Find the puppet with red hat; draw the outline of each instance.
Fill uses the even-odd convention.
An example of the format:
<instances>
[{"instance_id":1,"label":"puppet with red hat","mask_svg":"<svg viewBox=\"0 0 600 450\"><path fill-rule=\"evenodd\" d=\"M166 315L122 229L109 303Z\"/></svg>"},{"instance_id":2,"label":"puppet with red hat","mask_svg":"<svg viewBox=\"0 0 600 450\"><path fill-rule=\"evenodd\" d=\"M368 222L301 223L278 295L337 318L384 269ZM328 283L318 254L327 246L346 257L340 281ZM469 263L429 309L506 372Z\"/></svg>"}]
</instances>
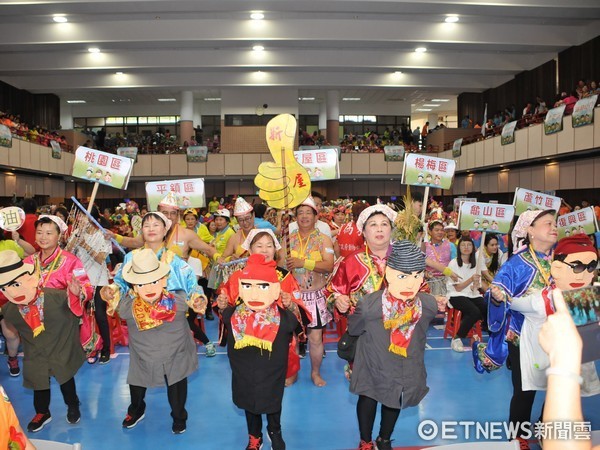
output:
<instances>
[{"instance_id":1,"label":"puppet with red hat","mask_svg":"<svg viewBox=\"0 0 600 450\"><path fill-rule=\"evenodd\" d=\"M228 354L232 371L232 394L235 405L245 410L249 439L247 449L256 450L262 448L262 413L267 415L267 430L274 450L285 450L285 443L282 438L280 421L284 388L288 361L289 343L298 324L297 320L292 312L279 306L278 302L281 294L281 285L276 269L275 261L267 262L264 254L253 254L249 258L238 279L239 285L239 296L235 305L227 307L223 312L223 320L229 334L228 344Z\"/></svg>"}]
</instances>

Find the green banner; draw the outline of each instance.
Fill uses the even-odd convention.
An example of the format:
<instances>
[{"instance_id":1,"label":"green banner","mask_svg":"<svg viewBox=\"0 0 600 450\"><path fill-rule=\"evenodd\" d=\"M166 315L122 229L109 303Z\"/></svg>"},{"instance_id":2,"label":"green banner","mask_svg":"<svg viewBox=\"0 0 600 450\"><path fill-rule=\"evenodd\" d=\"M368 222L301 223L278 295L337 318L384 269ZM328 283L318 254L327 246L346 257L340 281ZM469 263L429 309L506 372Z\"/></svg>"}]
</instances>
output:
<instances>
[{"instance_id":1,"label":"green banner","mask_svg":"<svg viewBox=\"0 0 600 450\"><path fill-rule=\"evenodd\" d=\"M593 207L587 207L558 217L557 222L559 239L576 234L580 234L593 235L598 229L598 225Z\"/></svg>"},{"instance_id":2,"label":"green banner","mask_svg":"<svg viewBox=\"0 0 600 450\"><path fill-rule=\"evenodd\" d=\"M107 153L81 146L76 151L72 174L73 177L80 178L91 182L95 182L112 187L123 190L127 188L133 165L133 161L129 158Z\"/></svg>"},{"instance_id":3,"label":"green banner","mask_svg":"<svg viewBox=\"0 0 600 450\"><path fill-rule=\"evenodd\" d=\"M550 135L562 131L563 127L562 121L566 105L561 105L561 106L551 109L547 113L544 122L544 131L545 135Z\"/></svg>"},{"instance_id":4,"label":"green banner","mask_svg":"<svg viewBox=\"0 0 600 450\"><path fill-rule=\"evenodd\" d=\"M208 147L204 146L187 146L187 162L207 162L208 154Z\"/></svg>"},{"instance_id":5,"label":"green banner","mask_svg":"<svg viewBox=\"0 0 600 450\"><path fill-rule=\"evenodd\" d=\"M517 123L517 121L513 121L508 123L503 127L501 135L501 145L506 145L514 143L515 139L514 134Z\"/></svg>"},{"instance_id":6,"label":"green banner","mask_svg":"<svg viewBox=\"0 0 600 450\"><path fill-rule=\"evenodd\" d=\"M598 95L594 95L579 100L576 104L573 111L572 118L572 124L573 128L589 125L593 123L594 113L594 108L598 98Z\"/></svg>"},{"instance_id":7,"label":"green banner","mask_svg":"<svg viewBox=\"0 0 600 450\"><path fill-rule=\"evenodd\" d=\"M467 230L491 233L498 233L505 234L509 233L515 212L515 208L511 205L498 204L475 202L463 202L460 207L458 221L458 226L460 230Z\"/></svg>"},{"instance_id":8,"label":"green banner","mask_svg":"<svg viewBox=\"0 0 600 450\"><path fill-rule=\"evenodd\" d=\"M310 150L294 152L294 156L297 162L301 164L305 168L309 175L311 181L318 181L338 179L340 178L338 154L338 150L335 148L322 148L317 150Z\"/></svg>"},{"instance_id":9,"label":"green banner","mask_svg":"<svg viewBox=\"0 0 600 450\"><path fill-rule=\"evenodd\" d=\"M0 146L10 148L12 147L12 135L10 129L10 128L5 125L0 125Z\"/></svg>"},{"instance_id":10,"label":"green banner","mask_svg":"<svg viewBox=\"0 0 600 450\"><path fill-rule=\"evenodd\" d=\"M405 157L402 176L402 183L407 185L428 186L435 188L448 189L451 188L456 165L455 160L434 157L413 153L408 153Z\"/></svg>"}]
</instances>

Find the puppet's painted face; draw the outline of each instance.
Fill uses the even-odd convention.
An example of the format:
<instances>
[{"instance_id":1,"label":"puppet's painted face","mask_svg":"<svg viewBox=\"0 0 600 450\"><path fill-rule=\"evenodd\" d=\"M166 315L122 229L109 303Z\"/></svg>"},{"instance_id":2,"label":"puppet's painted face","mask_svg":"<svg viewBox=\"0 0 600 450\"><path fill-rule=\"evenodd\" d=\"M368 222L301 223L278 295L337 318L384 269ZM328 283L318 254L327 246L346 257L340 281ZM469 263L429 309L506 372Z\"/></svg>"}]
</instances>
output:
<instances>
[{"instance_id":1,"label":"puppet's painted face","mask_svg":"<svg viewBox=\"0 0 600 450\"><path fill-rule=\"evenodd\" d=\"M386 279L388 283L388 290L394 297L406 301L414 298L418 292L424 280L424 271L418 272L407 273L387 267L386 268Z\"/></svg>"},{"instance_id":2,"label":"puppet's painted face","mask_svg":"<svg viewBox=\"0 0 600 450\"><path fill-rule=\"evenodd\" d=\"M240 297L249 309L256 311L266 310L274 302L279 298L281 290L280 283L271 283L263 280L245 279L240 279L239 292Z\"/></svg>"},{"instance_id":3,"label":"puppet's painted face","mask_svg":"<svg viewBox=\"0 0 600 450\"><path fill-rule=\"evenodd\" d=\"M595 268L597 267L598 259L597 255L593 252L580 252L567 255L564 261L560 261L556 260L551 263L551 273L554 279L556 286L562 290L569 290L584 287L590 285L593 280ZM587 270L592 267L591 271Z\"/></svg>"},{"instance_id":4,"label":"puppet's painted face","mask_svg":"<svg viewBox=\"0 0 600 450\"><path fill-rule=\"evenodd\" d=\"M19 305L26 305L35 300L39 282L39 276L35 271L31 274L25 273L1 289L8 300L12 303Z\"/></svg>"},{"instance_id":5,"label":"puppet's painted face","mask_svg":"<svg viewBox=\"0 0 600 450\"><path fill-rule=\"evenodd\" d=\"M142 299L149 303L154 303L162 298L163 291L166 287L168 277L164 277L159 280L155 282L142 285L133 285L134 292Z\"/></svg>"}]
</instances>

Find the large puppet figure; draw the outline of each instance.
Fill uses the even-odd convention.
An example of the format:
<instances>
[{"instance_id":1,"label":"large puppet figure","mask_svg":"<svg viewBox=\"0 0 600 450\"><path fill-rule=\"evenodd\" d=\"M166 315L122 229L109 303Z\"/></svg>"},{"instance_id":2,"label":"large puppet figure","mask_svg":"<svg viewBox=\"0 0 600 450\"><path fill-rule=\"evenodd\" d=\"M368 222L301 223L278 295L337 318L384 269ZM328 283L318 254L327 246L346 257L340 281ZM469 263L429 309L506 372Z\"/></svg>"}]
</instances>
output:
<instances>
[{"instance_id":1,"label":"large puppet figure","mask_svg":"<svg viewBox=\"0 0 600 450\"><path fill-rule=\"evenodd\" d=\"M229 333L228 346L228 354L232 371L232 392L234 404L245 411L249 437L248 450L259 450L262 446L262 414L266 414L268 423L267 428L273 450L285 450L285 443L282 437L280 419L288 359L289 343L298 324L296 317L292 312L277 305L281 292L281 285L277 274L275 261L265 262L265 255L256 253L250 256L246 266L241 272L239 278L239 298L234 306L227 307L223 312L223 320Z\"/></svg>"},{"instance_id":2,"label":"large puppet figure","mask_svg":"<svg viewBox=\"0 0 600 450\"><path fill-rule=\"evenodd\" d=\"M401 409L418 405L428 392L424 357L427 329L439 309L445 310L446 298L419 292L423 284L426 264L425 256L415 244L406 240L393 242L386 264L385 275L387 287L367 295L358 303L354 313L348 317L348 333L358 337L353 370L350 381L350 391L359 396L357 409L360 437L359 450L392 450L391 437ZM379 434L374 444L371 439L378 403L381 403L381 422Z\"/></svg>"},{"instance_id":3,"label":"large puppet figure","mask_svg":"<svg viewBox=\"0 0 600 450\"><path fill-rule=\"evenodd\" d=\"M187 395L187 377L197 370L198 364L195 345L186 320L188 305L187 294L183 289L168 290L170 273L176 271L176 267L159 260L152 249L147 248L133 252L133 256L122 268L121 277L133 290L127 295L119 296L118 307L120 317L127 321L129 332L130 361L127 379L130 390L131 402L125 419L122 424L124 428L134 428L145 415L146 404L144 400L147 388L167 384L167 394L173 420L172 429L173 434L180 434L186 431L187 412L185 406ZM112 315L116 302L112 301L107 312ZM198 311L204 310L205 303L201 302L196 307ZM120 288L116 285L112 285L113 291ZM189 267L180 269L191 271Z\"/></svg>"},{"instance_id":4,"label":"large puppet figure","mask_svg":"<svg viewBox=\"0 0 600 450\"><path fill-rule=\"evenodd\" d=\"M13 250L0 251L0 289L9 301L3 308L4 317L16 327L22 339L24 355L23 370L23 386L34 391L33 399L36 415L28 426L28 431L37 432L52 420L49 408L50 402L50 377L54 376L59 384L64 400L68 407L67 422L73 424L78 423L80 419L79 400L77 396L74 376L85 360L85 354L80 341L79 326L79 317L83 313L79 295L75 295L71 290L48 288L40 283L40 270L33 264L23 262Z\"/></svg>"}]
</instances>

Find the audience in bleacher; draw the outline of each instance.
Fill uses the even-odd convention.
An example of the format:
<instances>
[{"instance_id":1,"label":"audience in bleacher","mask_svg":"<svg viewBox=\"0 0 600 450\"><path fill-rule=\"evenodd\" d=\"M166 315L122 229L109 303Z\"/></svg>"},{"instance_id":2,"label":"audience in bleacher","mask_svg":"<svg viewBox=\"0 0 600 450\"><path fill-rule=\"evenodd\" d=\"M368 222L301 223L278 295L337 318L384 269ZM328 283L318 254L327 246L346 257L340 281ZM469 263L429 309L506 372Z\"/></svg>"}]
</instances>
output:
<instances>
[{"instance_id":1,"label":"audience in bleacher","mask_svg":"<svg viewBox=\"0 0 600 450\"><path fill-rule=\"evenodd\" d=\"M37 125L32 127L22 121L18 115L13 115L0 111L0 124L7 126L10 130L13 137L14 138L39 144L43 146L50 147L50 142L53 140L59 143L63 151L70 151L73 149L68 144L65 136L59 134L55 131L50 131Z\"/></svg>"}]
</instances>

